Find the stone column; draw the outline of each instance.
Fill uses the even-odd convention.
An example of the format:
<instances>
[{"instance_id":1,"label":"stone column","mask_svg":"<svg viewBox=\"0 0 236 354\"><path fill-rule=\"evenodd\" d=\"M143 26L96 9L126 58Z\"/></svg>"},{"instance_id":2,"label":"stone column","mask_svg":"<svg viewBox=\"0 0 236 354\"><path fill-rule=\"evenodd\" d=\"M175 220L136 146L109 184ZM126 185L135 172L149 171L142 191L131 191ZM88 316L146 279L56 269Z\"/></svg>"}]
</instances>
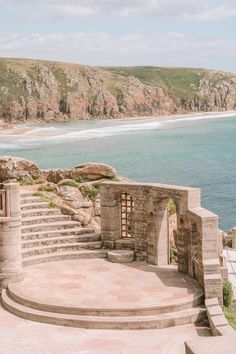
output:
<instances>
[{"instance_id":1,"label":"stone column","mask_svg":"<svg viewBox=\"0 0 236 354\"><path fill-rule=\"evenodd\" d=\"M177 241L178 261L178 270L179 272L188 273L189 269L188 268L188 249L189 231L186 229L182 228L178 228L177 233Z\"/></svg>"},{"instance_id":2,"label":"stone column","mask_svg":"<svg viewBox=\"0 0 236 354\"><path fill-rule=\"evenodd\" d=\"M112 190L106 186L101 186L100 196L101 204L101 232L103 244L105 248L111 249L115 249L115 241L121 238L120 205L120 201L116 194Z\"/></svg>"},{"instance_id":3,"label":"stone column","mask_svg":"<svg viewBox=\"0 0 236 354\"><path fill-rule=\"evenodd\" d=\"M21 216L20 193L20 188L19 184L3 184L0 189L1 189L1 201L0 206L1 210L0 217L0 288L6 288L9 283L17 282L23 279L22 267L21 250Z\"/></svg>"},{"instance_id":4,"label":"stone column","mask_svg":"<svg viewBox=\"0 0 236 354\"><path fill-rule=\"evenodd\" d=\"M167 198L163 199L153 199L153 204L152 208L149 204L148 217L148 261L150 264L154 264L158 266L163 266L168 264L168 237L169 229L168 206L168 199Z\"/></svg>"},{"instance_id":5,"label":"stone column","mask_svg":"<svg viewBox=\"0 0 236 354\"><path fill-rule=\"evenodd\" d=\"M236 228L235 226L232 230L232 248L235 249L236 249Z\"/></svg>"}]
</instances>

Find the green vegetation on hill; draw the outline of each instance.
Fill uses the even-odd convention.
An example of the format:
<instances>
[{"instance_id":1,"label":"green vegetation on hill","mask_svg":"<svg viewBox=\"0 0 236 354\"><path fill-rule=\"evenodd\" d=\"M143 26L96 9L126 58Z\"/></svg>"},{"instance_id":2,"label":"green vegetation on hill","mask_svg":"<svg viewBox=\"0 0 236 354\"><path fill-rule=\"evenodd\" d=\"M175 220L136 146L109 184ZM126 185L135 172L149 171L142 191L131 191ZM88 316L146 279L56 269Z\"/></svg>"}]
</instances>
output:
<instances>
[{"instance_id":1,"label":"green vegetation on hill","mask_svg":"<svg viewBox=\"0 0 236 354\"><path fill-rule=\"evenodd\" d=\"M190 91L196 91L200 81L204 76L207 70L200 69L178 68L170 68L147 66L140 66L138 67L104 67L103 69L108 71L115 75L120 76L126 77L133 76L137 78L142 82L153 86L157 86L161 87L167 91L170 91L174 94L184 96L188 96Z\"/></svg>"}]
</instances>

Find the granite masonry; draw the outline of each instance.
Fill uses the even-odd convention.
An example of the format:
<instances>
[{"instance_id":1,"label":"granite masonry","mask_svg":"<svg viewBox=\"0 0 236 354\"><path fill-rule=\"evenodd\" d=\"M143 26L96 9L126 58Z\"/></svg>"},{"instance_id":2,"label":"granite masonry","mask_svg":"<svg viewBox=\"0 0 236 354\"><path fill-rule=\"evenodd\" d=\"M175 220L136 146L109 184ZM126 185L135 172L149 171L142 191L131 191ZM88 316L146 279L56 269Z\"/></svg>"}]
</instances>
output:
<instances>
[{"instance_id":1,"label":"granite masonry","mask_svg":"<svg viewBox=\"0 0 236 354\"><path fill-rule=\"evenodd\" d=\"M93 230L83 227L57 209L49 209L45 202L33 193L23 190L18 183L1 183L0 188L0 287L3 306L14 314L28 320L64 326L92 329L132 329L136 330L162 328L201 321L208 316L213 336L221 336L221 346L226 345L229 337L235 340L235 333L226 327L227 331L218 330L218 318L222 321L221 325L227 326L221 308L223 304L222 284L227 275L223 254L222 233L218 228L218 216L201 207L200 189L194 188L157 184L106 181L100 185L101 230ZM175 204L177 219L175 234L175 240L177 251L177 266L170 265L171 245L169 227L169 204L170 200ZM213 343L213 338L186 343L186 353L201 353L201 343ZM106 283L104 295L107 299L108 308L96 300L96 291L103 291L96 282L97 277ZM54 290L64 295L64 306L61 299L47 304L49 295L55 298ZM80 302L81 297L74 294L81 291L79 286L85 286L84 303ZM148 307L139 306L144 301L149 301L147 296L140 296L145 292L150 295L150 303ZM151 290L152 278L159 278L159 285ZM91 297L86 296L86 286L92 286ZM128 277L135 278L135 273L139 278L139 282L133 284ZM41 287L31 281L36 275L40 281ZM79 285L73 283L79 276L84 279ZM43 263L53 262L49 272ZM23 280L23 267L28 267L25 272L25 280ZM119 285L119 294L112 287ZM120 301L126 305L122 308L118 305ZM89 275L95 279L91 285ZM81 268L85 274L78 275ZM52 278L54 283L44 281ZM205 297L206 307L202 306ZM161 291L159 300L157 291ZM75 302L71 308L72 298ZM62 277L57 276L61 271ZM134 276L128 274L133 272Z\"/></svg>"}]
</instances>

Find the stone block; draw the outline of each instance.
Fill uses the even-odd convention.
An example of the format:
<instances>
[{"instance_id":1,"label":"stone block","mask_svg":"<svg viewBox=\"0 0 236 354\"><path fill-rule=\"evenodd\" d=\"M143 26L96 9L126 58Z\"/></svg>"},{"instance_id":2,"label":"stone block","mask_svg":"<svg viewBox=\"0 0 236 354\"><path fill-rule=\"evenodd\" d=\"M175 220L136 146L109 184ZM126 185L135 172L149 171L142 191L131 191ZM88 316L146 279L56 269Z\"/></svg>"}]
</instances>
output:
<instances>
[{"instance_id":1,"label":"stone block","mask_svg":"<svg viewBox=\"0 0 236 354\"><path fill-rule=\"evenodd\" d=\"M112 251L108 251L108 259L110 262L117 263L130 263L134 261L134 251L130 250L114 250Z\"/></svg>"},{"instance_id":2,"label":"stone block","mask_svg":"<svg viewBox=\"0 0 236 354\"><path fill-rule=\"evenodd\" d=\"M216 297L214 298L206 299L205 302L206 307L214 306L219 305L218 299Z\"/></svg>"},{"instance_id":3,"label":"stone block","mask_svg":"<svg viewBox=\"0 0 236 354\"><path fill-rule=\"evenodd\" d=\"M115 241L115 248L118 250L134 250L135 247L134 240L133 238L128 238L126 239L119 239Z\"/></svg>"}]
</instances>

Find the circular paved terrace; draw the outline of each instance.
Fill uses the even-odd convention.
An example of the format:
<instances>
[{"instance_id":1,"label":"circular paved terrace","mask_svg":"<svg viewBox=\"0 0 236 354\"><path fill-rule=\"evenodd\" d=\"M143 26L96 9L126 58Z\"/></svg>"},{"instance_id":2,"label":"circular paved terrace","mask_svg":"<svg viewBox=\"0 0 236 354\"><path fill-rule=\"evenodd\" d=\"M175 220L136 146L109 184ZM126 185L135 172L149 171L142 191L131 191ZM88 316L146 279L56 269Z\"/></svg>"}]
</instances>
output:
<instances>
[{"instance_id":1,"label":"circular paved terrace","mask_svg":"<svg viewBox=\"0 0 236 354\"><path fill-rule=\"evenodd\" d=\"M145 263L117 264L111 263L103 259L86 259L82 260L68 260L36 265L25 268L25 278L22 282L10 285L10 291L19 296L31 302L68 308L97 309L124 309L157 307L168 306L184 301L192 301L193 297L202 294L202 290L198 287L197 283L187 276L177 272L175 268L171 266L165 267L155 267Z\"/></svg>"}]
</instances>

